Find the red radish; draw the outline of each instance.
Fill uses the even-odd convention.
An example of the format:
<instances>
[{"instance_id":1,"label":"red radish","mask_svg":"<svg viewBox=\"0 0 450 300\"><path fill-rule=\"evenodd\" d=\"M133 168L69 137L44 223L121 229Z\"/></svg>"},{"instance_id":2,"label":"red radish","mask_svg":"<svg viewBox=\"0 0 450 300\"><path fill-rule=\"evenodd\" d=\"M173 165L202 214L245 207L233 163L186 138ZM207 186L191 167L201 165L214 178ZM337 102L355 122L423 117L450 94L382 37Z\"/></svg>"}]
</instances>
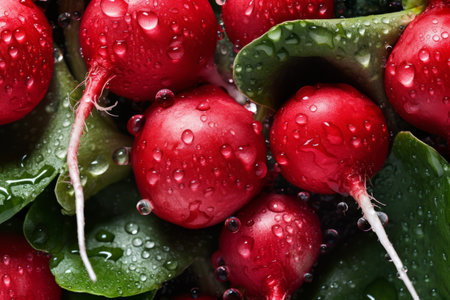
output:
<instances>
[{"instance_id":1,"label":"red radish","mask_svg":"<svg viewBox=\"0 0 450 300\"><path fill-rule=\"evenodd\" d=\"M227 35L238 50L267 31L275 25L289 20L304 19L324 19L333 17L334 4L333 0L265 0L225 0L222 8L223 20Z\"/></svg>"},{"instance_id":2,"label":"red radish","mask_svg":"<svg viewBox=\"0 0 450 300\"><path fill-rule=\"evenodd\" d=\"M49 259L46 254L37 251L32 248L22 236L6 234L2 234L0 238L0 275L1 279L0 286L0 299L45 299L49 300L56 299L61 299L61 288L57 285L53 276L49 268Z\"/></svg>"},{"instance_id":3,"label":"red radish","mask_svg":"<svg viewBox=\"0 0 450 300\"><path fill-rule=\"evenodd\" d=\"M39 8L30 0L21 1L13 0L2 0L0 6L0 121L0 125L9 123L22 118L32 110L43 98L49 86L53 70L53 51L52 30L46 18Z\"/></svg>"},{"instance_id":4,"label":"red radish","mask_svg":"<svg viewBox=\"0 0 450 300\"><path fill-rule=\"evenodd\" d=\"M213 264L222 279L228 279L233 286L244 287L247 299L287 299L303 282L310 274L308 273L319 255L322 238L320 223L318 216L304 203L291 196L274 194L267 194L259 197L251 202L240 211L237 216L227 220L220 236L219 245L219 251L213 255Z\"/></svg>"},{"instance_id":5,"label":"red radish","mask_svg":"<svg viewBox=\"0 0 450 300\"><path fill-rule=\"evenodd\" d=\"M308 85L300 89L275 115L270 137L271 147L274 157L281 168L281 172L286 179L299 187L313 192L325 194L338 193L351 195L358 203L362 210L365 219L371 226L394 263L401 277L414 299L419 299L398 255L389 240L365 187L366 180L382 167L385 161L388 151L389 138L386 123L381 110L369 99L347 84L319 84L313 87Z\"/></svg>"},{"instance_id":6,"label":"red radish","mask_svg":"<svg viewBox=\"0 0 450 300\"><path fill-rule=\"evenodd\" d=\"M154 213L161 218L187 228L201 228L217 224L244 205L261 190L267 170L265 141L261 132L263 126L252 118L252 114L218 87L207 85L181 94L174 98L171 106L156 103L146 111L145 116L131 118L129 127L136 132L131 158L136 180L141 196L149 201Z\"/></svg>"},{"instance_id":7,"label":"red radish","mask_svg":"<svg viewBox=\"0 0 450 300\"><path fill-rule=\"evenodd\" d=\"M392 51L387 64L385 75L385 85L388 98L400 116L413 125L423 130L446 138L450 146L450 18L450 1L435 0L428 6L426 10L409 24Z\"/></svg>"},{"instance_id":8,"label":"red radish","mask_svg":"<svg viewBox=\"0 0 450 300\"><path fill-rule=\"evenodd\" d=\"M163 88L169 88L177 92L194 84L202 68L214 54L216 39L216 19L208 0L187 1L169 0L162 1L134 0L92 0L85 11L80 28L80 42L83 56L90 70L86 82L86 89L78 107L69 145L67 162L70 176L75 191L78 238L81 257L92 280L96 280L95 274L90 264L86 253L84 237L84 197L78 169L77 153L85 122L105 86L109 82L108 88L116 94L136 101L153 100L157 91Z\"/></svg>"}]
</instances>

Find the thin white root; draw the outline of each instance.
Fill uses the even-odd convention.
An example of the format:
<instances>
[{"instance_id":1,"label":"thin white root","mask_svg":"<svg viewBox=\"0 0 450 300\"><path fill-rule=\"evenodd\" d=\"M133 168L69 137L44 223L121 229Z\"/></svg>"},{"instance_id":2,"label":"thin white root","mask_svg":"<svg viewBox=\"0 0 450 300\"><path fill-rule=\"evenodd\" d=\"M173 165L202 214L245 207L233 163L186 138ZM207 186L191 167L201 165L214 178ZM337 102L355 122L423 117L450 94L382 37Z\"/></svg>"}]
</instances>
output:
<instances>
[{"instance_id":1,"label":"thin white root","mask_svg":"<svg viewBox=\"0 0 450 300\"><path fill-rule=\"evenodd\" d=\"M400 278L404 283L408 290L414 300L420 300L420 299L414 287L407 274L407 270L405 269L403 264L392 244L389 240L384 228L374 208L370 197L365 190L360 191L353 196L358 203L361 208L365 218L371 226L372 230L377 236L380 242L385 249L388 255L389 255L397 270Z\"/></svg>"}]
</instances>

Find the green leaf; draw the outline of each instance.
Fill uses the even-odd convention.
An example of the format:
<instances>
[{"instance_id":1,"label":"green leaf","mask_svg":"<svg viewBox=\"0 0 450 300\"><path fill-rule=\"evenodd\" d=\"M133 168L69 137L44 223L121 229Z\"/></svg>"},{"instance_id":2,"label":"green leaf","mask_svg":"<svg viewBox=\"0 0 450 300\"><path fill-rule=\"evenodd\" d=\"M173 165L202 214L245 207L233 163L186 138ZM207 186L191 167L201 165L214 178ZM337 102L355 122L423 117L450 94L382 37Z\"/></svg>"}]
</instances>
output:
<instances>
[{"instance_id":1,"label":"green leaf","mask_svg":"<svg viewBox=\"0 0 450 300\"><path fill-rule=\"evenodd\" d=\"M345 19L313 20L300 20L285 22L273 27L266 33L246 46L238 53L234 65L234 78L239 89L251 99L260 104L275 110L302 86L307 85L313 85L319 82L347 82L354 86L374 100L384 111L390 129L394 131L398 130L396 123L398 117L386 97L383 83L384 65L389 51L400 35L404 27L421 11L422 7L412 9L399 12L365 17Z\"/></svg>"},{"instance_id":2,"label":"green leaf","mask_svg":"<svg viewBox=\"0 0 450 300\"><path fill-rule=\"evenodd\" d=\"M50 266L58 284L71 291L82 292L109 297L130 296L157 289L166 281L174 277L190 265L196 256L206 255L210 238L206 230L189 230L167 223L152 215L142 216L135 210L136 203L140 198L135 186L130 179L111 186L92 198L86 205L86 235L87 251L94 269L99 279L95 284L90 280L79 256L76 241L76 226L74 217L60 215L54 197L42 197L31 206L24 223L24 231L28 240L35 248L50 252L53 256Z\"/></svg>"},{"instance_id":3,"label":"green leaf","mask_svg":"<svg viewBox=\"0 0 450 300\"><path fill-rule=\"evenodd\" d=\"M49 90L42 102L28 115L23 119L8 125L0 127L0 138L6 146L0 148L0 224L8 219L36 198L58 174L63 173L58 182L57 192L61 203L68 212L72 210L72 201L71 191L63 181L69 182L66 175L66 152L73 120L73 101L80 98L80 90L76 90L77 84L71 76L59 52L55 52L58 57L55 63L53 79ZM99 113L93 112L87 123L88 130L81 142L79 160L83 170L82 174L86 182L84 186L87 198L109 184L127 176L130 171L130 167L117 166L112 161L112 152L119 147L131 145L131 139L127 136L119 133L107 118L102 117ZM109 168L100 176L94 176L101 172L97 167L101 165L105 168L105 163Z\"/></svg>"},{"instance_id":4,"label":"green leaf","mask_svg":"<svg viewBox=\"0 0 450 300\"><path fill-rule=\"evenodd\" d=\"M408 274L413 281L421 299L450 299L450 214L450 165L435 150L418 140L409 133L401 132L395 139L393 151L385 166L373 180L375 198L386 205L381 209L389 215L389 223L386 228L389 237L403 262L408 269ZM313 283L310 287L306 287L301 299L346 299L350 300L371 299L411 299L402 282L396 278L396 271L394 265L386 260L385 252L373 234L361 233L330 256L328 260L322 261Z\"/></svg>"}]
</instances>

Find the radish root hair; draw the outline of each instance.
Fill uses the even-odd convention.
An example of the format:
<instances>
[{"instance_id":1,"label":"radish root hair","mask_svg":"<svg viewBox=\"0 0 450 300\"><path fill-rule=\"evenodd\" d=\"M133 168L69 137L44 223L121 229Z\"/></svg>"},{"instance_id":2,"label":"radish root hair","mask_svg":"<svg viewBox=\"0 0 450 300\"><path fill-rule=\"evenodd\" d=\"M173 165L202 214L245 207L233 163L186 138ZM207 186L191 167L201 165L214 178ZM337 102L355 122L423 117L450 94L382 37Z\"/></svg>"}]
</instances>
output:
<instances>
[{"instance_id":1,"label":"radish root hair","mask_svg":"<svg viewBox=\"0 0 450 300\"><path fill-rule=\"evenodd\" d=\"M390 257L396 268L400 278L404 283L408 290L414 300L420 300L420 299L412 283L407 274L407 271L402 262L395 249L390 241L384 228L380 220L372 202L373 197L368 195L365 185L356 185L351 192L352 197L356 200L360 207L363 213L364 218L366 219L371 226L372 231L376 234L380 242Z\"/></svg>"}]
</instances>

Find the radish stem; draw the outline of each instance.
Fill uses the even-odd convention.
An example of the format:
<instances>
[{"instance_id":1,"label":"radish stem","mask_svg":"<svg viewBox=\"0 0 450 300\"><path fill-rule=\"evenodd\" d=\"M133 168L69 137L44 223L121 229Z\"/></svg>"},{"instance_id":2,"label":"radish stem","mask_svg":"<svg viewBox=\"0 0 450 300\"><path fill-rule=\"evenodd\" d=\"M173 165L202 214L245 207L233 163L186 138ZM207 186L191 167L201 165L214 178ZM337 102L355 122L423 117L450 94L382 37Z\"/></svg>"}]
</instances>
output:
<instances>
[{"instance_id":1,"label":"radish stem","mask_svg":"<svg viewBox=\"0 0 450 300\"><path fill-rule=\"evenodd\" d=\"M394 264L398 272L399 278L403 281L409 292L414 300L420 300L420 299L412 283L409 278L402 262L392 244L389 240L385 230L377 214L371 201L370 197L367 192L366 188L360 185L356 185L350 193L360 206L363 213L364 217L368 222L371 226L372 231L376 234L380 242L384 248Z\"/></svg>"},{"instance_id":2,"label":"radish stem","mask_svg":"<svg viewBox=\"0 0 450 300\"><path fill-rule=\"evenodd\" d=\"M68 170L75 194L76 215L77 221L77 234L80 253L81 258L92 281L95 282L97 279L94 271L87 255L85 241L84 224L85 226L84 209L84 195L79 173L77 154L78 156L78 150L85 122L96 102L101 94L102 90L108 79L108 74L106 70L102 68L96 68L91 72L90 72L87 80L86 89L80 101L79 106L76 111L75 121L73 125L67 154L67 158Z\"/></svg>"}]
</instances>

